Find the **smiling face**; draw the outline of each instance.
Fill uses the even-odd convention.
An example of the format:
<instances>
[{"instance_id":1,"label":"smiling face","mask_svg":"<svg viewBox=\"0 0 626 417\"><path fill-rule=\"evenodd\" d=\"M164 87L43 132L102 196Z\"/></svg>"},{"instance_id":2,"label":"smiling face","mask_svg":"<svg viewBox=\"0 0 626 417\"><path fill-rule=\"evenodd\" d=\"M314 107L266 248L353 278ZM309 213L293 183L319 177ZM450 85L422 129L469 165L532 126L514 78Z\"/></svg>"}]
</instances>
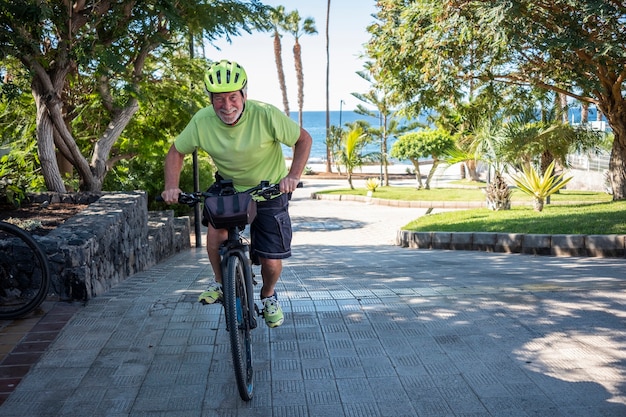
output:
<instances>
[{"instance_id":1,"label":"smiling face","mask_svg":"<svg viewBox=\"0 0 626 417\"><path fill-rule=\"evenodd\" d=\"M217 93L212 94L212 104L215 111L218 116L223 123L231 125L237 121L243 112L246 96L244 92L240 91L233 91L235 92Z\"/></svg>"}]
</instances>

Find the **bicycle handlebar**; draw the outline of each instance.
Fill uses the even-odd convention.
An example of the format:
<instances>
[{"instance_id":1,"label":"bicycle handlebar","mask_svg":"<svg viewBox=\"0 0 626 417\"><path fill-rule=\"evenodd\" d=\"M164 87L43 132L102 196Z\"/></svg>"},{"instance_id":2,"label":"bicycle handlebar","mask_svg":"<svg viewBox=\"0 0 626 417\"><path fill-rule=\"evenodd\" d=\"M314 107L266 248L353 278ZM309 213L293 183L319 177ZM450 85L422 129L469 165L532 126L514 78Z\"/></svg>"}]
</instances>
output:
<instances>
[{"instance_id":1,"label":"bicycle handlebar","mask_svg":"<svg viewBox=\"0 0 626 417\"><path fill-rule=\"evenodd\" d=\"M247 193L262 197L263 199L268 200L273 196L281 194L279 190L279 184L269 184L269 181L261 181L261 183L256 186L239 193ZM197 192L187 193L183 192L179 194L178 203L190 206L191 207L201 202L201 199L204 198L217 195L209 192ZM161 196L157 196L155 200L159 203L164 201ZM303 188L303 183L299 181L297 188Z\"/></svg>"}]
</instances>

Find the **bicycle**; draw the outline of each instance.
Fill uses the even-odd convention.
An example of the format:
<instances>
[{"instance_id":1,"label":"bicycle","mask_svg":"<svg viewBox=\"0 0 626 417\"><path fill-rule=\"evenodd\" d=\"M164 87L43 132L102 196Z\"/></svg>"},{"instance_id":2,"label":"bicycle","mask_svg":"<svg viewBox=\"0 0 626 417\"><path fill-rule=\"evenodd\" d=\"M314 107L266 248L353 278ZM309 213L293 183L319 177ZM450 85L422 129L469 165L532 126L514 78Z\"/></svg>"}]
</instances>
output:
<instances>
[{"instance_id":1,"label":"bicycle","mask_svg":"<svg viewBox=\"0 0 626 417\"><path fill-rule=\"evenodd\" d=\"M46 297L50 283L50 268L46 253L30 234L24 230L10 223L0 221L0 319L14 319L22 317L39 307Z\"/></svg>"},{"instance_id":2,"label":"bicycle","mask_svg":"<svg viewBox=\"0 0 626 417\"><path fill-rule=\"evenodd\" d=\"M257 327L256 316L263 315L254 301L254 292L253 288L257 283L249 254L249 245L242 234L246 226L252 222L254 216L242 215L240 219L230 222L228 227L215 227L228 229L228 238L220 246L219 250L221 262L223 298L221 302L223 306L225 316L226 328L229 334L234 371L240 396L245 402L251 400L253 395L253 376L251 331ZM218 195L208 192L180 193L178 202L192 207L204 200L206 205L209 197L221 197L246 194L267 200L281 194L277 184L270 185L268 181L262 181L259 185L244 191L237 193L232 185L232 181L221 181L221 191ZM241 207L241 213L245 211L246 207ZM302 183L298 183L298 188L302 188Z\"/></svg>"}]
</instances>

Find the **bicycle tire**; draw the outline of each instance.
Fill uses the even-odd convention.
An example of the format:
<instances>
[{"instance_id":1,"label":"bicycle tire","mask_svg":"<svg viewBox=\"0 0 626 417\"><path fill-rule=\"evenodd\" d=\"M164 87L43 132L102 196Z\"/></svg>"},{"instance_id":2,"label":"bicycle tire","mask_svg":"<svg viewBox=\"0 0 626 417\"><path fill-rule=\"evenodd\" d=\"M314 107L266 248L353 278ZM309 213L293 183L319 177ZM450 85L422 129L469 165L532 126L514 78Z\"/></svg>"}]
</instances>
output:
<instances>
[{"instance_id":1,"label":"bicycle tire","mask_svg":"<svg viewBox=\"0 0 626 417\"><path fill-rule=\"evenodd\" d=\"M251 339L250 316L253 312L249 311L248 294L244 277L244 263L238 255L233 255L228 258L224 279L224 309L229 333L234 371L240 396L245 401L252 400L253 390L252 343Z\"/></svg>"},{"instance_id":2,"label":"bicycle tire","mask_svg":"<svg viewBox=\"0 0 626 417\"><path fill-rule=\"evenodd\" d=\"M47 296L50 280L50 268L46 254L41 247L29 233L10 223L0 222L0 319L14 319L22 317L39 307Z\"/></svg>"}]
</instances>

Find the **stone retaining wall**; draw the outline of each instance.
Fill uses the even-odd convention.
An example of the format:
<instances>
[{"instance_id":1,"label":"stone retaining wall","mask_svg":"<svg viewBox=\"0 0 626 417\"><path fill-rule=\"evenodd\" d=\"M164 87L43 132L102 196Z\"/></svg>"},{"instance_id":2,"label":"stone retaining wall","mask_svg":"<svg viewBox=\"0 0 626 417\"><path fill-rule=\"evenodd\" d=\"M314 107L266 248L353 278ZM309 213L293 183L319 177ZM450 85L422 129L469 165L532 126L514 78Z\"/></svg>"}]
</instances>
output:
<instances>
[{"instance_id":1,"label":"stone retaining wall","mask_svg":"<svg viewBox=\"0 0 626 417\"><path fill-rule=\"evenodd\" d=\"M87 300L103 293L129 276L152 266L182 249L190 247L190 226L188 217L175 218L172 211L147 212L147 195L143 192L121 192L119 193L103 193L95 202L89 201L89 206L84 210L47 235L37 239L48 255L52 272L52 289L62 299ZM47 201L68 201L62 197L54 196Z\"/></svg>"},{"instance_id":2,"label":"stone retaining wall","mask_svg":"<svg viewBox=\"0 0 626 417\"><path fill-rule=\"evenodd\" d=\"M566 256L615 257L626 257L626 236L622 235L559 235L492 233L484 232L465 232L461 233L449 232L415 232L399 230L396 237L396 245L404 247L419 249L471 250L494 252L517 253L537 255Z\"/></svg>"}]
</instances>

